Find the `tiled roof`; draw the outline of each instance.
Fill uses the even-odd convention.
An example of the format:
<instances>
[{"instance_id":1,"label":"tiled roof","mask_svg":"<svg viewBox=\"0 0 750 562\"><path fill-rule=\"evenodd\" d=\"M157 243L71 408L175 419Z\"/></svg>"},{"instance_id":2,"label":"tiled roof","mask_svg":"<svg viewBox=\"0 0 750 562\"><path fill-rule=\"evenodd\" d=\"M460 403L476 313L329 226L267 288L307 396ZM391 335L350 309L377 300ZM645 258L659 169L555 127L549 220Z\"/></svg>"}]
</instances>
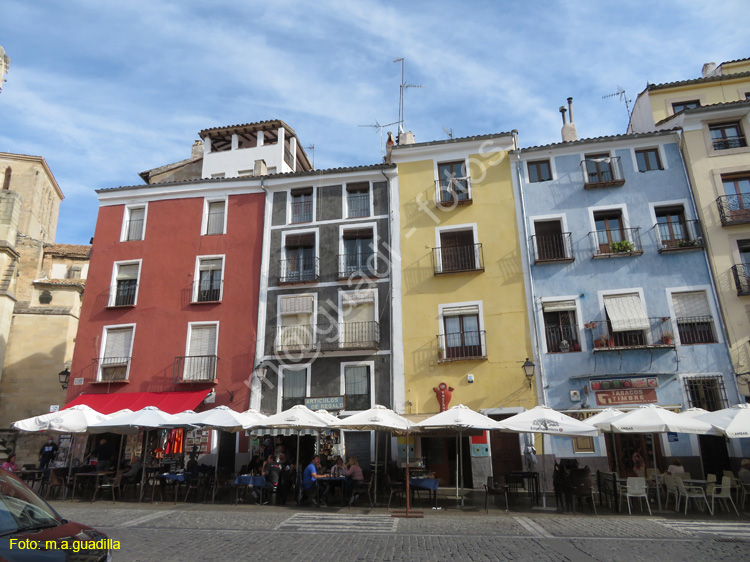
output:
<instances>
[{"instance_id":1,"label":"tiled roof","mask_svg":"<svg viewBox=\"0 0 750 562\"><path fill-rule=\"evenodd\" d=\"M85 279L38 279L33 281L34 284L46 285L69 286L79 287L81 288L85 287L86 281Z\"/></svg>"},{"instance_id":2,"label":"tiled roof","mask_svg":"<svg viewBox=\"0 0 750 562\"><path fill-rule=\"evenodd\" d=\"M750 77L750 71L739 73L698 78L672 82L657 84L649 84L646 89L649 91L665 89L693 84L707 83L725 80L729 80L739 78Z\"/></svg>"},{"instance_id":3,"label":"tiled roof","mask_svg":"<svg viewBox=\"0 0 750 562\"><path fill-rule=\"evenodd\" d=\"M66 257L89 258L91 247L90 245L59 244L58 244L51 244L44 247L45 254Z\"/></svg>"},{"instance_id":4,"label":"tiled roof","mask_svg":"<svg viewBox=\"0 0 750 562\"><path fill-rule=\"evenodd\" d=\"M498 138L504 136L512 136L513 131L509 132L503 132L480 135L461 137L456 138L432 141L401 145L394 145L393 150L409 149L407 148L457 143L462 142L469 142L478 140L482 140L494 138Z\"/></svg>"},{"instance_id":5,"label":"tiled roof","mask_svg":"<svg viewBox=\"0 0 750 562\"><path fill-rule=\"evenodd\" d=\"M258 180L262 177L269 179L300 177L308 176L312 177L320 175L329 175L343 173L350 173L373 170L384 169L393 169L397 166L393 164L375 164L371 165L366 165L325 169L300 172L293 172L279 173L262 176L252 176L229 178L206 178L191 180L157 183L159 184L145 185L122 186L116 187L99 189L95 192L101 193L121 190L160 188L165 186L174 185L186 185L198 183L218 183L236 181Z\"/></svg>"},{"instance_id":6,"label":"tiled roof","mask_svg":"<svg viewBox=\"0 0 750 562\"><path fill-rule=\"evenodd\" d=\"M729 64L741 62L750 61L750 57L746 58L743 58L727 61L722 62L719 66L721 66L725 64Z\"/></svg>"},{"instance_id":7,"label":"tiled roof","mask_svg":"<svg viewBox=\"0 0 750 562\"><path fill-rule=\"evenodd\" d=\"M553 143L545 145L540 145L520 149L520 153L564 146L574 146L584 144L608 142L619 140L623 140L645 138L670 134L679 129L677 128L667 130L642 133L613 135L607 136L579 139L575 141Z\"/></svg>"},{"instance_id":8,"label":"tiled roof","mask_svg":"<svg viewBox=\"0 0 750 562\"><path fill-rule=\"evenodd\" d=\"M750 106L750 100L737 100L739 101L717 103L693 108L684 109L674 114L663 119L656 123L656 127L673 119L678 116L685 114L703 113L723 109L735 107Z\"/></svg>"},{"instance_id":9,"label":"tiled roof","mask_svg":"<svg viewBox=\"0 0 750 562\"><path fill-rule=\"evenodd\" d=\"M203 137L206 134L214 132L244 128L257 130L271 126L277 127L282 126L294 134L294 130L283 121L281 120L265 120L265 121L243 124L228 125L204 129L199 132L199 136Z\"/></svg>"}]
</instances>

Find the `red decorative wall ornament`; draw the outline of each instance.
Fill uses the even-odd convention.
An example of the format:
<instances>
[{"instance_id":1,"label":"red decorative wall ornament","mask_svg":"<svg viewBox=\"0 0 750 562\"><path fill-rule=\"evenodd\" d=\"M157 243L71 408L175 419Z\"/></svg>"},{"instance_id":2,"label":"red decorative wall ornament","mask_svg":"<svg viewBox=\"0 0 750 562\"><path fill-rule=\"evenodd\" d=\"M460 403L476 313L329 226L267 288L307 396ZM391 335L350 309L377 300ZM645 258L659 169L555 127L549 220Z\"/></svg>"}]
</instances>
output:
<instances>
[{"instance_id":1,"label":"red decorative wall ornament","mask_svg":"<svg viewBox=\"0 0 750 562\"><path fill-rule=\"evenodd\" d=\"M441 383L435 388L434 386L433 390L440 406L440 412L446 411L448 409L452 396L452 392L455 388L450 387L445 383Z\"/></svg>"}]
</instances>

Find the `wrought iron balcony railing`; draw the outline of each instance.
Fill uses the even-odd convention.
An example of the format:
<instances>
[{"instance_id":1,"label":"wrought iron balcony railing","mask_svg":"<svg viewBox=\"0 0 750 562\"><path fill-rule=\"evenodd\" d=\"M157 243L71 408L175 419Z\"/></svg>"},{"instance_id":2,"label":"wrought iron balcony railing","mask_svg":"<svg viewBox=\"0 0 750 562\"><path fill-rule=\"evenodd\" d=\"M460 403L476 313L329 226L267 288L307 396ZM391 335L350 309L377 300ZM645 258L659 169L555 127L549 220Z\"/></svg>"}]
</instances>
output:
<instances>
[{"instance_id":1,"label":"wrought iron balcony railing","mask_svg":"<svg viewBox=\"0 0 750 562\"><path fill-rule=\"evenodd\" d=\"M591 157L587 158L581 162L585 189L591 189L611 187L618 187L624 185L625 181L619 157Z\"/></svg>"},{"instance_id":2,"label":"wrought iron balcony railing","mask_svg":"<svg viewBox=\"0 0 750 562\"><path fill-rule=\"evenodd\" d=\"M699 249L704 248L704 241L700 221L698 220L685 220L687 221L668 223L657 223L654 228L656 232L658 248L659 253Z\"/></svg>"},{"instance_id":3,"label":"wrought iron balcony railing","mask_svg":"<svg viewBox=\"0 0 750 562\"><path fill-rule=\"evenodd\" d=\"M380 345L380 338L379 323L374 321L366 322L346 322L314 325L310 324L277 327L274 348L274 352L294 352L301 353L315 351L328 351L340 349L378 349Z\"/></svg>"},{"instance_id":4,"label":"wrought iron balcony railing","mask_svg":"<svg viewBox=\"0 0 750 562\"><path fill-rule=\"evenodd\" d=\"M119 281L117 284L110 287L109 301L108 304L109 307L134 306L138 287L138 282L129 280L127 281Z\"/></svg>"},{"instance_id":5,"label":"wrought iron balcony railing","mask_svg":"<svg viewBox=\"0 0 750 562\"><path fill-rule=\"evenodd\" d=\"M370 216L370 198L368 193L357 193L353 192L351 193L347 193L347 198L348 218L361 218Z\"/></svg>"},{"instance_id":6,"label":"wrought iron balcony railing","mask_svg":"<svg viewBox=\"0 0 750 562\"><path fill-rule=\"evenodd\" d=\"M216 372L218 357L215 355L202 355L198 356L185 356L175 357L173 373L173 380L177 383L199 383L214 382L216 378Z\"/></svg>"},{"instance_id":7,"label":"wrought iron balcony railing","mask_svg":"<svg viewBox=\"0 0 750 562\"><path fill-rule=\"evenodd\" d=\"M640 228L626 228L618 230L606 230L594 231L589 233L593 255L594 258L613 257L623 257L637 255L641 255L643 251L640 238Z\"/></svg>"},{"instance_id":8,"label":"wrought iron balcony railing","mask_svg":"<svg viewBox=\"0 0 750 562\"><path fill-rule=\"evenodd\" d=\"M95 359L98 364L97 374L94 382L128 382L128 371L131 357L104 357Z\"/></svg>"},{"instance_id":9,"label":"wrought iron balcony railing","mask_svg":"<svg viewBox=\"0 0 750 562\"><path fill-rule=\"evenodd\" d=\"M463 246L449 246L433 248L433 260L434 272L436 275L440 274L473 271L484 271L483 252L481 243Z\"/></svg>"},{"instance_id":10,"label":"wrought iron balcony railing","mask_svg":"<svg viewBox=\"0 0 750 562\"><path fill-rule=\"evenodd\" d=\"M722 226L750 223L750 193L741 193L743 194L726 195L718 197L716 201L720 216Z\"/></svg>"},{"instance_id":11,"label":"wrought iron balcony railing","mask_svg":"<svg viewBox=\"0 0 750 562\"><path fill-rule=\"evenodd\" d=\"M193 284L193 298L192 302L197 303L204 303L217 302L221 301L222 294L223 280L212 280L210 281L195 281Z\"/></svg>"},{"instance_id":12,"label":"wrought iron balcony railing","mask_svg":"<svg viewBox=\"0 0 750 562\"><path fill-rule=\"evenodd\" d=\"M446 362L464 360L487 359L486 337L486 333L483 329L482 331L470 331L456 332L437 335L438 357L438 362Z\"/></svg>"},{"instance_id":13,"label":"wrought iron balcony railing","mask_svg":"<svg viewBox=\"0 0 750 562\"><path fill-rule=\"evenodd\" d=\"M629 326L618 322L615 330L612 322L605 320L593 321L585 325L591 329L593 344L593 351L618 351L634 349L674 348L674 334L670 317L655 317L642 320L632 320Z\"/></svg>"},{"instance_id":14,"label":"wrought iron balcony railing","mask_svg":"<svg viewBox=\"0 0 750 562\"><path fill-rule=\"evenodd\" d=\"M317 257L304 258L283 260L279 260L280 269L279 280L280 283L310 283L317 282L319 277L319 261Z\"/></svg>"},{"instance_id":15,"label":"wrought iron balcony railing","mask_svg":"<svg viewBox=\"0 0 750 562\"><path fill-rule=\"evenodd\" d=\"M357 252L359 253L339 254L338 259L338 275L339 279L346 279L351 277L362 278L371 278L377 276L377 267L376 254L373 252Z\"/></svg>"},{"instance_id":16,"label":"wrought iron balcony railing","mask_svg":"<svg viewBox=\"0 0 750 562\"><path fill-rule=\"evenodd\" d=\"M453 177L436 180L435 185L435 194L437 207L448 208L459 205L471 204L472 200L471 181L469 177Z\"/></svg>"},{"instance_id":17,"label":"wrought iron balcony railing","mask_svg":"<svg viewBox=\"0 0 750 562\"><path fill-rule=\"evenodd\" d=\"M737 290L737 296L743 296L750 295L750 266L742 264L744 265L735 265L731 267Z\"/></svg>"},{"instance_id":18,"label":"wrought iron balcony railing","mask_svg":"<svg viewBox=\"0 0 750 562\"><path fill-rule=\"evenodd\" d=\"M719 150L725 150L744 147L748 145L744 136L734 136L732 137L716 138L712 139L713 149L718 151Z\"/></svg>"},{"instance_id":19,"label":"wrought iron balcony railing","mask_svg":"<svg viewBox=\"0 0 750 562\"><path fill-rule=\"evenodd\" d=\"M572 235L568 232L545 235L535 235L531 236L531 240L534 253L535 263L560 262L565 262L574 261L574 257L572 247Z\"/></svg>"},{"instance_id":20,"label":"wrought iron balcony railing","mask_svg":"<svg viewBox=\"0 0 750 562\"><path fill-rule=\"evenodd\" d=\"M293 201L291 204L291 223L299 223L312 222L313 203L311 199L304 201Z\"/></svg>"},{"instance_id":21,"label":"wrought iron balcony railing","mask_svg":"<svg viewBox=\"0 0 750 562\"><path fill-rule=\"evenodd\" d=\"M580 338L578 327L569 325L565 326L553 326L545 328L546 341L548 353L569 352L576 352L581 351Z\"/></svg>"},{"instance_id":22,"label":"wrought iron balcony railing","mask_svg":"<svg viewBox=\"0 0 750 562\"><path fill-rule=\"evenodd\" d=\"M712 343L716 343L717 339L715 334L713 316L700 316L698 317L677 317L677 323L680 343L684 345L691 344Z\"/></svg>"}]
</instances>

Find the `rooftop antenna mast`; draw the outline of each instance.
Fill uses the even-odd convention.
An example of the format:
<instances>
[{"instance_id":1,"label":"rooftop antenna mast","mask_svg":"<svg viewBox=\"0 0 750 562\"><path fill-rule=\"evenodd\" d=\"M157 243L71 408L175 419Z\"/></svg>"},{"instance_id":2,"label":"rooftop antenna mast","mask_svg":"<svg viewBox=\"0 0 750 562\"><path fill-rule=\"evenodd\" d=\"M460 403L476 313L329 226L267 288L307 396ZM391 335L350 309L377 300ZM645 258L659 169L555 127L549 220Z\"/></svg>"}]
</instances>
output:
<instances>
[{"instance_id":1,"label":"rooftop antenna mast","mask_svg":"<svg viewBox=\"0 0 750 562\"><path fill-rule=\"evenodd\" d=\"M401 62L401 78L399 102L399 134L404 132L404 98L405 90L409 88L423 88L423 85L407 84L405 80L405 59L403 57L393 60L394 63Z\"/></svg>"},{"instance_id":2,"label":"rooftop antenna mast","mask_svg":"<svg viewBox=\"0 0 750 562\"><path fill-rule=\"evenodd\" d=\"M453 138L453 132L452 128L448 129L448 128L443 127L443 130L448 137L448 138L452 140Z\"/></svg>"},{"instance_id":3,"label":"rooftop antenna mast","mask_svg":"<svg viewBox=\"0 0 750 562\"><path fill-rule=\"evenodd\" d=\"M628 98L625 90L619 85L617 85L617 92L603 96L602 95L602 99L606 99L611 98L618 96L621 103L624 103L625 105L628 116L630 119L630 104L633 100Z\"/></svg>"},{"instance_id":4,"label":"rooftop antenna mast","mask_svg":"<svg viewBox=\"0 0 750 562\"><path fill-rule=\"evenodd\" d=\"M304 149L310 151L311 153L312 158L311 159L312 169L315 169L314 156L315 147L314 144L311 144L303 148L306 148Z\"/></svg>"},{"instance_id":5,"label":"rooftop antenna mast","mask_svg":"<svg viewBox=\"0 0 750 562\"><path fill-rule=\"evenodd\" d=\"M384 145L382 132L384 128L399 123L398 121L382 125L376 120L374 124L364 125L359 125L357 127L378 129L380 137L381 155L385 158L385 152L383 148Z\"/></svg>"}]
</instances>

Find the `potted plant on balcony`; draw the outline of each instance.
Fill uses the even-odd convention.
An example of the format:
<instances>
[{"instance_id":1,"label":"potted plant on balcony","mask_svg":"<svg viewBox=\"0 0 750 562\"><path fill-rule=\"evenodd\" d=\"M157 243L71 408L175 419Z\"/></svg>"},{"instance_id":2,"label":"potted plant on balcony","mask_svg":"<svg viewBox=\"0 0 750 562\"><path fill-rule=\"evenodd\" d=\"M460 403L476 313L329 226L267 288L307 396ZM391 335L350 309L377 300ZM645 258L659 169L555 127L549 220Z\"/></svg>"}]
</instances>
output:
<instances>
[{"instance_id":1,"label":"potted plant on balcony","mask_svg":"<svg viewBox=\"0 0 750 562\"><path fill-rule=\"evenodd\" d=\"M683 239L678 242L678 247L683 247L681 248L690 247L694 247L699 245L699 241L696 239Z\"/></svg>"},{"instance_id":2,"label":"potted plant on balcony","mask_svg":"<svg viewBox=\"0 0 750 562\"><path fill-rule=\"evenodd\" d=\"M674 337L672 332L666 331L665 331L662 336L662 343L666 345L671 345L674 341Z\"/></svg>"},{"instance_id":3,"label":"potted plant on balcony","mask_svg":"<svg viewBox=\"0 0 750 562\"><path fill-rule=\"evenodd\" d=\"M561 340L559 344L559 348L560 352L566 353L569 352L570 348L569 342L567 340L563 339L564 340Z\"/></svg>"},{"instance_id":4,"label":"potted plant on balcony","mask_svg":"<svg viewBox=\"0 0 750 562\"><path fill-rule=\"evenodd\" d=\"M609 346L611 342L606 334L600 336L596 339L594 343L596 348L605 348Z\"/></svg>"},{"instance_id":5,"label":"potted plant on balcony","mask_svg":"<svg viewBox=\"0 0 750 562\"><path fill-rule=\"evenodd\" d=\"M612 253L629 253L635 251L635 246L632 241L625 240L618 241L610 243L610 248Z\"/></svg>"}]
</instances>

